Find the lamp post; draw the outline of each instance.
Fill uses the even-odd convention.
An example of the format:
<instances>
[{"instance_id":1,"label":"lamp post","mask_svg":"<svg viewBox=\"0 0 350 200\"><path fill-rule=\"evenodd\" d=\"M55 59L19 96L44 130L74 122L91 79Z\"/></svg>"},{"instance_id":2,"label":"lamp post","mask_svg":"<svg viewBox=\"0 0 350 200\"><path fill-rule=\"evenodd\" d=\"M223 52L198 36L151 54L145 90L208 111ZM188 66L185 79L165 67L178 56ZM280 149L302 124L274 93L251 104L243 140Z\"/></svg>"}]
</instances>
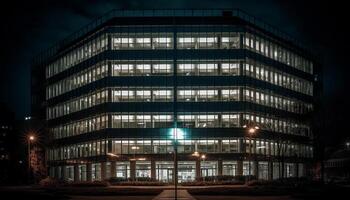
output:
<instances>
[{"instance_id":1,"label":"lamp post","mask_svg":"<svg viewBox=\"0 0 350 200\"><path fill-rule=\"evenodd\" d=\"M133 150L134 154L134 158L133 159L136 164L136 151L141 147L136 146L132 146L131 149ZM137 178L136 173L133 180L134 182L136 180L137 182Z\"/></svg>"},{"instance_id":2,"label":"lamp post","mask_svg":"<svg viewBox=\"0 0 350 200\"><path fill-rule=\"evenodd\" d=\"M173 129L174 133L173 132L174 136L174 142L173 140L174 146L174 193L175 191L174 195L174 199L177 200L177 192L178 176L178 166L177 149L177 128Z\"/></svg>"},{"instance_id":3,"label":"lamp post","mask_svg":"<svg viewBox=\"0 0 350 200\"><path fill-rule=\"evenodd\" d=\"M257 131L258 129L259 131L259 127L254 125L250 125L252 124L248 125L244 125L243 128L246 128L248 131L247 132L249 139L249 147L248 164L248 170L249 174L248 176L248 180L246 179L247 180L246 183L249 181L250 181L251 171L251 159L252 147L251 143L252 137ZM246 137L246 134L245 135Z\"/></svg>"},{"instance_id":4,"label":"lamp post","mask_svg":"<svg viewBox=\"0 0 350 200\"><path fill-rule=\"evenodd\" d=\"M136 150L139 150L141 148L138 146L132 146L131 149L133 150L134 154L134 160L136 160Z\"/></svg>"},{"instance_id":5,"label":"lamp post","mask_svg":"<svg viewBox=\"0 0 350 200\"><path fill-rule=\"evenodd\" d=\"M179 139L184 139L185 137L185 132L183 129L179 128L171 128L170 131L170 137L171 137L173 141L174 151L174 188L175 192L174 199L177 200L177 195L178 177L178 166L177 143Z\"/></svg>"},{"instance_id":6,"label":"lamp post","mask_svg":"<svg viewBox=\"0 0 350 200\"><path fill-rule=\"evenodd\" d=\"M204 154L200 155L199 152L195 151L192 155L192 156L197 157L200 162L200 159L204 160L202 161L204 162L206 158L206 155ZM205 177L203 175L203 181L205 181Z\"/></svg>"},{"instance_id":7,"label":"lamp post","mask_svg":"<svg viewBox=\"0 0 350 200\"><path fill-rule=\"evenodd\" d=\"M203 160L203 164L206 158L206 155L204 154L202 154L200 158ZM203 177L203 181L205 182L205 174Z\"/></svg>"},{"instance_id":8,"label":"lamp post","mask_svg":"<svg viewBox=\"0 0 350 200\"><path fill-rule=\"evenodd\" d=\"M31 143L35 140L35 136L33 135L29 135L27 141L28 139L27 143L28 141L28 180L30 183L31 177L31 172L32 174L31 165L31 157L30 152L31 154L30 150L31 152Z\"/></svg>"}]
</instances>

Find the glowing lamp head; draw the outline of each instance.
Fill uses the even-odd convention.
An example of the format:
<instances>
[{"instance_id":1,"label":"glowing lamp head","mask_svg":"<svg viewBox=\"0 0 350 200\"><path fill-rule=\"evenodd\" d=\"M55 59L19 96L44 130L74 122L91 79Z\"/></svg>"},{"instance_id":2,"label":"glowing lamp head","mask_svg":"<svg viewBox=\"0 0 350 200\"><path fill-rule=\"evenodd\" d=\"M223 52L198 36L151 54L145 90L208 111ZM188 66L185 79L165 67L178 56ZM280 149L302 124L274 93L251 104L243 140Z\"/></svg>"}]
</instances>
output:
<instances>
[{"instance_id":1,"label":"glowing lamp head","mask_svg":"<svg viewBox=\"0 0 350 200\"><path fill-rule=\"evenodd\" d=\"M201 154L201 158L204 159L206 158L206 155L203 154L202 156Z\"/></svg>"},{"instance_id":2,"label":"glowing lamp head","mask_svg":"<svg viewBox=\"0 0 350 200\"><path fill-rule=\"evenodd\" d=\"M29 138L30 141L34 141L35 139L36 138L32 135L30 135Z\"/></svg>"},{"instance_id":3,"label":"glowing lamp head","mask_svg":"<svg viewBox=\"0 0 350 200\"><path fill-rule=\"evenodd\" d=\"M178 140L185 139L185 133L184 129L178 128L170 128L168 134L171 139Z\"/></svg>"},{"instance_id":4,"label":"glowing lamp head","mask_svg":"<svg viewBox=\"0 0 350 200\"><path fill-rule=\"evenodd\" d=\"M108 156L115 157L120 157L118 155L111 153L107 153Z\"/></svg>"},{"instance_id":5,"label":"glowing lamp head","mask_svg":"<svg viewBox=\"0 0 350 200\"><path fill-rule=\"evenodd\" d=\"M199 154L196 150L192 155L192 156L199 157Z\"/></svg>"},{"instance_id":6,"label":"glowing lamp head","mask_svg":"<svg viewBox=\"0 0 350 200\"><path fill-rule=\"evenodd\" d=\"M248 130L250 134L254 134L256 130L257 129L251 128Z\"/></svg>"}]
</instances>

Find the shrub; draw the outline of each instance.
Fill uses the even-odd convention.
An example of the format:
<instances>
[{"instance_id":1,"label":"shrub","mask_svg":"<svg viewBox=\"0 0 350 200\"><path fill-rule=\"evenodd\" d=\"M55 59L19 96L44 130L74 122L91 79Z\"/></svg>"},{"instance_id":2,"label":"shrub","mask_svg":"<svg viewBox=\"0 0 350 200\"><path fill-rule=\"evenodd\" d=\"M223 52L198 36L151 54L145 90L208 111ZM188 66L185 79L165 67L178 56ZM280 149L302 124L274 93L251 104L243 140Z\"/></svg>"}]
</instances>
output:
<instances>
[{"instance_id":1,"label":"shrub","mask_svg":"<svg viewBox=\"0 0 350 200\"><path fill-rule=\"evenodd\" d=\"M168 183L161 182L157 181L135 181L133 182L123 182L115 183L111 183L112 185L127 186L159 186L168 185Z\"/></svg>"},{"instance_id":2,"label":"shrub","mask_svg":"<svg viewBox=\"0 0 350 200\"><path fill-rule=\"evenodd\" d=\"M235 180L230 180L226 181L193 181L187 182L183 182L179 185L186 186L202 186L219 185L240 185L244 184L244 182Z\"/></svg>"},{"instance_id":3,"label":"shrub","mask_svg":"<svg viewBox=\"0 0 350 200\"><path fill-rule=\"evenodd\" d=\"M250 181L246 184L249 186L263 186L270 185L271 183L271 181L263 180L253 180L251 181Z\"/></svg>"},{"instance_id":4,"label":"shrub","mask_svg":"<svg viewBox=\"0 0 350 200\"><path fill-rule=\"evenodd\" d=\"M135 180L137 182L157 182L157 180L153 178L149 177L136 177ZM131 181L135 181L130 178L129 179Z\"/></svg>"},{"instance_id":5,"label":"shrub","mask_svg":"<svg viewBox=\"0 0 350 200\"><path fill-rule=\"evenodd\" d=\"M120 177L112 177L106 180L111 184L120 183L120 182L124 182L128 181L128 179Z\"/></svg>"},{"instance_id":6,"label":"shrub","mask_svg":"<svg viewBox=\"0 0 350 200\"><path fill-rule=\"evenodd\" d=\"M236 176L226 175L222 175L220 176L216 176L216 180L219 181L231 181L238 180L234 177Z\"/></svg>"},{"instance_id":7,"label":"shrub","mask_svg":"<svg viewBox=\"0 0 350 200\"><path fill-rule=\"evenodd\" d=\"M39 185L43 187L56 187L61 186L66 184L66 182L62 180L57 179L49 177L47 177L45 178L41 180L40 179Z\"/></svg>"},{"instance_id":8,"label":"shrub","mask_svg":"<svg viewBox=\"0 0 350 200\"><path fill-rule=\"evenodd\" d=\"M147 177L138 177L134 180L130 178L126 179L127 178L113 177L106 180L112 185L117 185L134 186L157 186L168 185L168 183L162 182L159 181L153 178Z\"/></svg>"},{"instance_id":9,"label":"shrub","mask_svg":"<svg viewBox=\"0 0 350 200\"><path fill-rule=\"evenodd\" d=\"M244 182L249 179L250 180L256 180L256 176L252 175L248 176L240 176L222 175L218 175L220 176L216 176L198 177L197 176L196 181L215 182Z\"/></svg>"},{"instance_id":10,"label":"shrub","mask_svg":"<svg viewBox=\"0 0 350 200\"><path fill-rule=\"evenodd\" d=\"M67 184L66 185L66 186L81 187L106 187L110 185L109 182L105 181L95 181L91 182L87 181L81 181L79 182L71 182Z\"/></svg>"}]
</instances>

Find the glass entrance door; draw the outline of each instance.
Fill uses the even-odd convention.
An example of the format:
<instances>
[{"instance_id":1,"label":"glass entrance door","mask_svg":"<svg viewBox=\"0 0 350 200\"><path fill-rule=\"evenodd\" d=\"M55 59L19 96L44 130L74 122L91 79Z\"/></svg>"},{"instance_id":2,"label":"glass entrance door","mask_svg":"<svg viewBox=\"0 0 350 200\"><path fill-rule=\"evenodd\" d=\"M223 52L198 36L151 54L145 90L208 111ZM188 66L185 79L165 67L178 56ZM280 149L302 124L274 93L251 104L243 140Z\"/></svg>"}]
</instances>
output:
<instances>
[{"instance_id":1,"label":"glass entrance door","mask_svg":"<svg viewBox=\"0 0 350 200\"><path fill-rule=\"evenodd\" d=\"M156 177L158 181L165 182L172 182L173 180L173 167L174 167L172 162L157 162L156 165Z\"/></svg>"},{"instance_id":2,"label":"glass entrance door","mask_svg":"<svg viewBox=\"0 0 350 200\"><path fill-rule=\"evenodd\" d=\"M178 180L180 183L183 182L194 181L195 179L195 162L191 162L179 161L178 164Z\"/></svg>"},{"instance_id":3,"label":"glass entrance door","mask_svg":"<svg viewBox=\"0 0 350 200\"><path fill-rule=\"evenodd\" d=\"M225 175L236 176L237 168L237 162L235 161L223 161L222 167L223 165L223 170L222 174Z\"/></svg>"},{"instance_id":4,"label":"glass entrance door","mask_svg":"<svg viewBox=\"0 0 350 200\"><path fill-rule=\"evenodd\" d=\"M201 175L202 177L215 176L217 175L217 162L213 161L202 161L201 164Z\"/></svg>"}]
</instances>

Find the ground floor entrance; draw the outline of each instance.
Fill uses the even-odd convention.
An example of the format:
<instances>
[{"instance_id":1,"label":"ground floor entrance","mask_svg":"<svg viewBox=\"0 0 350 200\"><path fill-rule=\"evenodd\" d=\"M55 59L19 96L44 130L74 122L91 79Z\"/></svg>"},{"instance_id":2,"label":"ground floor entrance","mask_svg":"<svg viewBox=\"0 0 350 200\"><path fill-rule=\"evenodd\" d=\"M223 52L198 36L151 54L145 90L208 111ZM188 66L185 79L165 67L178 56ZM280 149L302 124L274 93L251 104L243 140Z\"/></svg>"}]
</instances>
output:
<instances>
[{"instance_id":1,"label":"ground floor entrance","mask_svg":"<svg viewBox=\"0 0 350 200\"><path fill-rule=\"evenodd\" d=\"M160 161L148 160L139 161L115 161L81 164L49 167L50 176L69 181L90 181L103 180L114 177L126 180L136 181L139 180L154 180L171 183L174 179L174 162L170 161ZM277 179L283 175L285 177L300 177L305 176L305 166L301 163L286 163L282 164L277 162L259 161L250 161L252 162L237 160L213 160L182 161L178 161L178 182L188 182L198 180L204 180L208 177L213 177L207 180L212 180L219 176L224 176L253 175L262 180Z\"/></svg>"}]
</instances>

